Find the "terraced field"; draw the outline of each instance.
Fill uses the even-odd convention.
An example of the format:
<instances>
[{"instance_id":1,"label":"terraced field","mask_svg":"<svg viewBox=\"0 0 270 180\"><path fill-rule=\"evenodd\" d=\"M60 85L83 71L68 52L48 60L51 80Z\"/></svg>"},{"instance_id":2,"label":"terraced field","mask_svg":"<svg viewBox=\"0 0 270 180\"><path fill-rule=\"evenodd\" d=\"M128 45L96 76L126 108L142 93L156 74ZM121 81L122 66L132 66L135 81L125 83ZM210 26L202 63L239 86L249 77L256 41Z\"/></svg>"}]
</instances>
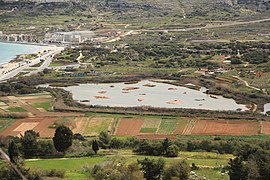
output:
<instances>
[{"instance_id":1,"label":"terraced field","mask_svg":"<svg viewBox=\"0 0 270 180\"><path fill-rule=\"evenodd\" d=\"M194 128L191 133L193 134L197 134L217 135L255 135L259 133L259 124L258 122L246 121L236 121L214 120L198 120Z\"/></svg>"},{"instance_id":2,"label":"terraced field","mask_svg":"<svg viewBox=\"0 0 270 180\"><path fill-rule=\"evenodd\" d=\"M74 134L75 133L79 133L85 136L97 136L100 132L104 131L106 132L110 130L111 129L109 129L112 123L113 118L103 117L95 117L91 118L87 117L77 117L75 120L76 124L76 128L73 129Z\"/></svg>"},{"instance_id":3,"label":"terraced field","mask_svg":"<svg viewBox=\"0 0 270 180\"><path fill-rule=\"evenodd\" d=\"M179 119L177 123L177 125L174 131L174 134L183 134L184 130L185 131L189 121L185 119Z\"/></svg>"},{"instance_id":4,"label":"terraced field","mask_svg":"<svg viewBox=\"0 0 270 180\"><path fill-rule=\"evenodd\" d=\"M174 118L176 119L162 119L159 129L158 134L166 135L169 134L173 134L174 131L177 125L178 121L178 119Z\"/></svg>"},{"instance_id":5,"label":"terraced field","mask_svg":"<svg viewBox=\"0 0 270 180\"><path fill-rule=\"evenodd\" d=\"M166 116L131 116L112 114L100 114L90 113L86 115L81 113L71 113L51 112L49 111L53 105L53 100L50 94L32 94L34 95L16 96L6 96L0 97L0 113L9 113L14 112L25 115L25 118L16 120L12 119L0 119L0 134L5 136L9 135L18 136L26 131L32 129L40 133L41 137L52 137L54 134L55 128L60 125L65 125L71 128L74 133L79 133L85 136L96 136L103 131L108 132L112 135L121 136L134 136L147 139L161 139L168 138L175 139L177 135L236 135L240 136L264 134L269 134L269 122L264 122L240 120L216 120L210 119L204 120L197 118L174 117Z\"/></svg>"},{"instance_id":6,"label":"terraced field","mask_svg":"<svg viewBox=\"0 0 270 180\"><path fill-rule=\"evenodd\" d=\"M160 125L161 121L161 119L155 118L147 118L143 120L145 121L144 122L140 131L140 133L152 133L152 134L156 133Z\"/></svg>"}]
</instances>

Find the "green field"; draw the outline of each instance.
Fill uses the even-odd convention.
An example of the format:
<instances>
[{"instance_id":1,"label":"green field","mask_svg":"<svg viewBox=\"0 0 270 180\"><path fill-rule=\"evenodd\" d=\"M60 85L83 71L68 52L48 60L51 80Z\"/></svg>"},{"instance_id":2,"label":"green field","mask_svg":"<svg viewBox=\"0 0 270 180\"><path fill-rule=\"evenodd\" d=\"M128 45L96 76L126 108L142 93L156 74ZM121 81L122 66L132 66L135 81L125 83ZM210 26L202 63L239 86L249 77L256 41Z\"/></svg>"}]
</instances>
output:
<instances>
[{"instance_id":1,"label":"green field","mask_svg":"<svg viewBox=\"0 0 270 180\"><path fill-rule=\"evenodd\" d=\"M52 159L36 160L26 160L25 162L26 166L33 170L38 169L44 169L48 170L51 169L66 170L66 178L71 179L84 179L88 175L83 171L83 167L92 167L96 164L101 164L107 161L111 161L115 159L122 159L128 164L132 163L136 163L138 159L144 159L146 156L142 156L133 154L130 150L119 150L118 152L122 156L116 155L106 155L106 153L100 156L89 157L77 158ZM190 164L194 163L198 166L203 167L195 171L197 173L201 176L205 176L208 178L215 179L221 176L221 166L226 166L230 158L234 157L231 155L222 155L214 153L206 152L200 153L202 152L180 152L179 157L175 158L169 158L163 157L167 166L173 163L177 162L181 160L186 160ZM161 157L153 156L148 156L146 157L153 159L158 159ZM224 175L224 179L228 179L228 175Z\"/></svg>"},{"instance_id":2,"label":"green field","mask_svg":"<svg viewBox=\"0 0 270 180\"><path fill-rule=\"evenodd\" d=\"M12 124L16 121L16 119L4 118L0 118L0 131L4 130L4 129Z\"/></svg>"},{"instance_id":3,"label":"green field","mask_svg":"<svg viewBox=\"0 0 270 180\"><path fill-rule=\"evenodd\" d=\"M139 131L142 133L155 133L157 130L157 128L143 128Z\"/></svg>"},{"instance_id":4,"label":"green field","mask_svg":"<svg viewBox=\"0 0 270 180\"><path fill-rule=\"evenodd\" d=\"M87 122L84 129L83 134L88 135L97 135L101 132L103 132L101 131L107 132L112 122L112 118L106 117L94 117L90 119L88 118L87 117Z\"/></svg>"},{"instance_id":5,"label":"green field","mask_svg":"<svg viewBox=\"0 0 270 180\"><path fill-rule=\"evenodd\" d=\"M12 112L28 112L26 110L21 107L10 107L6 109L9 111Z\"/></svg>"},{"instance_id":6,"label":"green field","mask_svg":"<svg viewBox=\"0 0 270 180\"><path fill-rule=\"evenodd\" d=\"M162 119L158 132L158 134L171 134L173 132L177 125L178 120L176 119Z\"/></svg>"},{"instance_id":7,"label":"green field","mask_svg":"<svg viewBox=\"0 0 270 180\"><path fill-rule=\"evenodd\" d=\"M101 157L83 158L78 158L60 159L41 160L31 161L26 161L25 164L30 168L34 168L32 169L38 168L50 170L48 169L58 169L72 171L79 170L84 166L88 166L96 164L103 161L109 160L109 157L103 156Z\"/></svg>"},{"instance_id":8,"label":"green field","mask_svg":"<svg viewBox=\"0 0 270 180\"><path fill-rule=\"evenodd\" d=\"M33 106L37 108L41 108L45 110L45 111L49 111L50 110L52 106L52 102L50 101L46 102L38 103L32 103L32 107Z\"/></svg>"}]
</instances>

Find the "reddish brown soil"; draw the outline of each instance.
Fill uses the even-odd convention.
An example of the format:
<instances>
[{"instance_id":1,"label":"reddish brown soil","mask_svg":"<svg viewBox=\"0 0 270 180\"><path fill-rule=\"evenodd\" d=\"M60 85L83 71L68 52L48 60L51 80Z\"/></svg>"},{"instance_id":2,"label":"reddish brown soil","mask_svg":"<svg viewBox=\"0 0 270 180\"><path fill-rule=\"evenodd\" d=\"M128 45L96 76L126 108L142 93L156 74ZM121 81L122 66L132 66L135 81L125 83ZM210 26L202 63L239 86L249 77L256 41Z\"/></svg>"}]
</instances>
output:
<instances>
[{"instance_id":1,"label":"reddish brown soil","mask_svg":"<svg viewBox=\"0 0 270 180\"><path fill-rule=\"evenodd\" d=\"M119 136L135 136L139 134L140 132L140 130L144 122L144 120L142 119L133 118L129 118L127 119L122 119L120 123L118 129L117 127L116 135Z\"/></svg>"},{"instance_id":2,"label":"reddish brown soil","mask_svg":"<svg viewBox=\"0 0 270 180\"><path fill-rule=\"evenodd\" d=\"M198 135L254 135L258 134L259 130L259 124L258 122L246 121L237 121L229 120L231 121L221 120L198 120L191 134Z\"/></svg>"},{"instance_id":3,"label":"reddish brown soil","mask_svg":"<svg viewBox=\"0 0 270 180\"><path fill-rule=\"evenodd\" d=\"M270 135L270 122L261 122L261 133L264 134Z\"/></svg>"},{"instance_id":4,"label":"reddish brown soil","mask_svg":"<svg viewBox=\"0 0 270 180\"><path fill-rule=\"evenodd\" d=\"M189 122L188 119L186 120L182 120L178 122L176 127L173 133L174 134L183 134L184 130L185 130L187 125L188 125Z\"/></svg>"},{"instance_id":5,"label":"reddish brown soil","mask_svg":"<svg viewBox=\"0 0 270 180\"><path fill-rule=\"evenodd\" d=\"M48 118L40 117L38 118L30 118L18 120L10 126L0 133L0 136L19 136L23 135L26 130L33 130L39 133L40 135L40 137L53 137L54 135L55 129L51 128L48 127L55 122L59 118ZM27 124L29 124L30 123L37 123L37 125L28 129L24 129L27 128ZM19 127L21 127L24 126L26 128L19 128L21 130L18 130L18 126ZM15 131L16 129L17 131ZM24 125L25 123L25 126Z\"/></svg>"},{"instance_id":6,"label":"reddish brown soil","mask_svg":"<svg viewBox=\"0 0 270 180\"><path fill-rule=\"evenodd\" d=\"M53 128L49 128L49 126L53 124L53 123L59 119L60 118L43 118L43 119L34 129L34 131L39 132L40 136L43 137L53 137L55 132L55 129Z\"/></svg>"}]
</instances>

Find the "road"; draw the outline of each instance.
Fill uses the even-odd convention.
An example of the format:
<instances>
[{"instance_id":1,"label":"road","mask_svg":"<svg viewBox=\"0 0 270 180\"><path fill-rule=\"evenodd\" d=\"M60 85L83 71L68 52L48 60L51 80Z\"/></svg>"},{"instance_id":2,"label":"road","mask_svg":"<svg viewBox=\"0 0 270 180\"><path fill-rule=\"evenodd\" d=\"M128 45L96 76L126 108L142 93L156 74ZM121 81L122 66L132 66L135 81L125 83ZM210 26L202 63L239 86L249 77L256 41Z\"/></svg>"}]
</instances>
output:
<instances>
[{"instance_id":1,"label":"road","mask_svg":"<svg viewBox=\"0 0 270 180\"><path fill-rule=\"evenodd\" d=\"M30 75L36 73L43 71L43 70L49 66L52 60L52 56L54 56L56 54L61 52L64 48L62 47L56 47L51 50L47 52L40 57L33 60L28 64L26 64L22 66L18 67L11 71L7 73L0 76L0 82L5 81L14 77L24 70L30 67L39 63L40 63L40 59L44 59L45 60L43 64L35 71L31 72Z\"/></svg>"},{"instance_id":2,"label":"road","mask_svg":"<svg viewBox=\"0 0 270 180\"><path fill-rule=\"evenodd\" d=\"M10 159L8 155L0 148L1 159L5 161L10 162Z\"/></svg>"},{"instance_id":3,"label":"road","mask_svg":"<svg viewBox=\"0 0 270 180\"><path fill-rule=\"evenodd\" d=\"M246 86L255 90L260 91L262 90L258 88L250 85L249 86L248 82L238 76L232 76L235 78L243 82L245 85Z\"/></svg>"},{"instance_id":4,"label":"road","mask_svg":"<svg viewBox=\"0 0 270 180\"><path fill-rule=\"evenodd\" d=\"M44 59L44 61L40 67L37 68L39 69L30 72L24 76L29 76L35 74L36 74L43 71L44 69L48 68L52 61L54 56L64 50L64 48L62 47L56 47L56 49L52 51L49 53L48 53L40 58L40 59Z\"/></svg>"},{"instance_id":5,"label":"road","mask_svg":"<svg viewBox=\"0 0 270 180\"><path fill-rule=\"evenodd\" d=\"M19 174L22 179L23 180L27 180L27 179L21 172L17 167L17 166L10 161L10 157L0 148L0 151L1 159L11 165L11 166L14 170L14 172L15 170L17 174Z\"/></svg>"},{"instance_id":6,"label":"road","mask_svg":"<svg viewBox=\"0 0 270 180\"><path fill-rule=\"evenodd\" d=\"M235 26L240 25L253 24L257 23L266 22L270 21L270 18L265 18L267 19L254 20L250 21L246 21L240 22L240 21L224 23L225 24L212 25L208 25L201 27L188 28L182 29L146 29L138 30L136 31L149 32L183 32L196 30L209 29L225 27Z\"/></svg>"},{"instance_id":7,"label":"road","mask_svg":"<svg viewBox=\"0 0 270 180\"><path fill-rule=\"evenodd\" d=\"M0 15L2 15L6 13L10 13L14 12L17 8L13 8L12 10L8 11L7 11L0 13Z\"/></svg>"},{"instance_id":8,"label":"road","mask_svg":"<svg viewBox=\"0 0 270 180\"><path fill-rule=\"evenodd\" d=\"M266 22L270 21L270 18L266 18L264 19L248 21L242 21L226 22L222 24L207 24L206 26L189 28L179 29L144 29L130 30L124 33L119 36L111 38L106 39L104 42L107 43L118 41L122 39L127 36L131 35L138 34L146 32L184 32L198 30L206 29L210 29L226 27L241 25L253 24L258 23ZM186 18L185 14L184 17L185 18ZM121 31L121 29L118 30Z\"/></svg>"}]
</instances>

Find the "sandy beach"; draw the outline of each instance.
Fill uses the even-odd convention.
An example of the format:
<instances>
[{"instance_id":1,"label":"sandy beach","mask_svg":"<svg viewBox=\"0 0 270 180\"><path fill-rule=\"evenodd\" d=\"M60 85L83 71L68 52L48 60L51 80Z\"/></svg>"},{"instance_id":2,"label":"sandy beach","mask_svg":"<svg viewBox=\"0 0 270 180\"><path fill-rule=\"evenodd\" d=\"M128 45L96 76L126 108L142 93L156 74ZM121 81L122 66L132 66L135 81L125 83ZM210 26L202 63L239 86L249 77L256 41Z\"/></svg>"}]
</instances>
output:
<instances>
[{"instance_id":1,"label":"sandy beach","mask_svg":"<svg viewBox=\"0 0 270 180\"><path fill-rule=\"evenodd\" d=\"M26 68L39 63L41 59L47 58L49 56L53 54L54 52L58 51L64 48L60 47L53 46L47 45L49 46L41 46L41 48L36 52L30 54L36 54L38 57L34 59L25 59L19 62L12 62L13 59L10 60L9 63L0 64L0 81L6 80L11 78L15 76L21 72Z\"/></svg>"}]
</instances>

